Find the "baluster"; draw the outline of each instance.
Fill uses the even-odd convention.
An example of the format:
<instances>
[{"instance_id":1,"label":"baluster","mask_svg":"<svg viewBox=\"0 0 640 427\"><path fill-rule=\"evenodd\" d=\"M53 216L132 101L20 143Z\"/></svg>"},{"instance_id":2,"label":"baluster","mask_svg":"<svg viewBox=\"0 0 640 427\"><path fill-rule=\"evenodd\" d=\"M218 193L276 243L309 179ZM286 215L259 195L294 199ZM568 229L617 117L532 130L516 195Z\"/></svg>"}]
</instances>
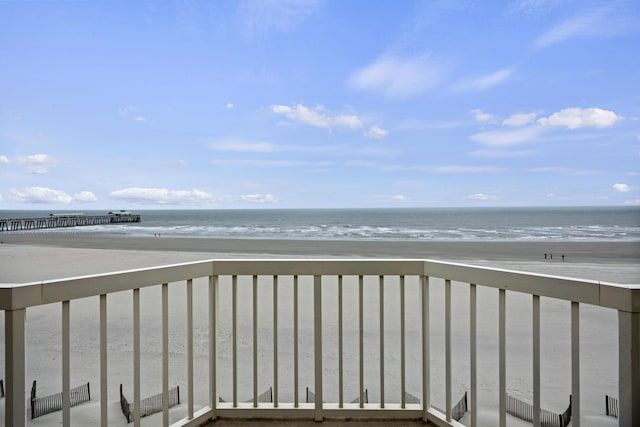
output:
<instances>
[{"instance_id":1,"label":"baluster","mask_svg":"<svg viewBox=\"0 0 640 427\"><path fill-rule=\"evenodd\" d=\"M380 356L379 354L380 362L380 408L384 408L384 276L380 275L379 278L379 325L380 331L379 335L380 347Z\"/></svg>"},{"instance_id":2,"label":"baluster","mask_svg":"<svg viewBox=\"0 0 640 427\"><path fill-rule=\"evenodd\" d=\"M361 274L359 277L359 382L359 407L362 408L364 407L364 337L364 318L363 295L363 291L364 278Z\"/></svg>"},{"instance_id":3,"label":"baluster","mask_svg":"<svg viewBox=\"0 0 640 427\"><path fill-rule=\"evenodd\" d=\"M323 417L323 388L322 369L323 369L322 358L322 276L316 275L314 277L314 359L315 373L314 377L315 389L315 421L322 421Z\"/></svg>"},{"instance_id":4,"label":"baluster","mask_svg":"<svg viewBox=\"0 0 640 427\"><path fill-rule=\"evenodd\" d=\"M406 375L405 330L405 276L401 274L400 279L400 363L401 399L401 408L406 408Z\"/></svg>"},{"instance_id":5,"label":"baluster","mask_svg":"<svg viewBox=\"0 0 640 427\"><path fill-rule=\"evenodd\" d=\"M540 374L541 376L540 364L540 296L536 295L533 295L532 307L533 345L533 409L532 418L534 427L541 427L540 410L541 412L540 403Z\"/></svg>"},{"instance_id":6,"label":"baluster","mask_svg":"<svg viewBox=\"0 0 640 427\"><path fill-rule=\"evenodd\" d=\"M477 386L477 288L476 284L470 284L470 383L471 405L470 416L471 420L470 427L477 427L477 405L478 401Z\"/></svg>"},{"instance_id":7,"label":"baluster","mask_svg":"<svg viewBox=\"0 0 640 427\"><path fill-rule=\"evenodd\" d=\"M168 394L169 386L169 359L168 355L169 351L168 326L168 283L163 283L162 286L162 355L163 362L162 381L162 392L163 424L164 427L169 427L169 392Z\"/></svg>"},{"instance_id":8,"label":"baluster","mask_svg":"<svg viewBox=\"0 0 640 427\"><path fill-rule=\"evenodd\" d=\"M339 408L344 408L344 391L343 374L344 376L343 367L343 276L339 274L338 279L338 334L339 378Z\"/></svg>"},{"instance_id":9,"label":"baluster","mask_svg":"<svg viewBox=\"0 0 640 427\"><path fill-rule=\"evenodd\" d=\"M580 331L580 306L578 302L571 302L571 354L572 388L571 403L572 417L571 421L572 427L580 427L580 420L581 416L580 411Z\"/></svg>"},{"instance_id":10,"label":"baluster","mask_svg":"<svg viewBox=\"0 0 640 427\"><path fill-rule=\"evenodd\" d=\"M505 400L506 392L506 318L505 314L506 296L506 291L503 289L499 289L499 423L500 427L506 427L506 404Z\"/></svg>"},{"instance_id":11,"label":"baluster","mask_svg":"<svg viewBox=\"0 0 640 427\"><path fill-rule=\"evenodd\" d=\"M446 420L450 423L452 415L451 364L451 280L447 279L445 281L445 408Z\"/></svg>"},{"instance_id":12,"label":"baluster","mask_svg":"<svg viewBox=\"0 0 640 427\"><path fill-rule=\"evenodd\" d=\"M274 407L278 407L278 276L274 274L273 279L273 347L274 371L273 400Z\"/></svg>"},{"instance_id":13,"label":"baluster","mask_svg":"<svg viewBox=\"0 0 640 427\"><path fill-rule=\"evenodd\" d=\"M294 350L293 348L294 356L294 407L299 407L299 386L298 345L298 277L299 276L295 275L293 285L293 302L294 306L293 321L294 326L293 330Z\"/></svg>"},{"instance_id":14,"label":"baluster","mask_svg":"<svg viewBox=\"0 0 640 427\"><path fill-rule=\"evenodd\" d=\"M193 348L193 279L188 279L186 284L187 302L187 377L188 385L187 383L188 406L187 419L193 419L194 415L194 390L193 377L194 373Z\"/></svg>"},{"instance_id":15,"label":"baluster","mask_svg":"<svg viewBox=\"0 0 640 427\"><path fill-rule=\"evenodd\" d=\"M218 356L218 322L219 282L218 275L209 277L209 368L210 372L209 395L209 405L212 410L212 419L216 420L216 410L218 403L217 374Z\"/></svg>"},{"instance_id":16,"label":"baluster","mask_svg":"<svg viewBox=\"0 0 640 427\"><path fill-rule=\"evenodd\" d=\"M108 427L108 378L107 337L107 295L103 293L100 297L99 307L100 305L100 389L101 424L101 427Z\"/></svg>"},{"instance_id":17,"label":"baluster","mask_svg":"<svg viewBox=\"0 0 640 427\"><path fill-rule=\"evenodd\" d=\"M62 399L63 425L66 427L70 426L70 301L62 301L62 390Z\"/></svg>"}]
</instances>

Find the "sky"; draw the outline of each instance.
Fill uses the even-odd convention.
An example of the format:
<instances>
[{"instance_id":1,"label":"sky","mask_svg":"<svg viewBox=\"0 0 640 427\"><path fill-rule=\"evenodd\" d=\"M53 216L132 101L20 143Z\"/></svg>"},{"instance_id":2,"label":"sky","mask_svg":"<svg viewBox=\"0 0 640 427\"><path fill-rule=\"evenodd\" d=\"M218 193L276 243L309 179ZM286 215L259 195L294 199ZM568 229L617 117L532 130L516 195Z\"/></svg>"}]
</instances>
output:
<instances>
[{"instance_id":1,"label":"sky","mask_svg":"<svg viewBox=\"0 0 640 427\"><path fill-rule=\"evenodd\" d=\"M0 210L89 210L181 208L313 208L640 205L640 3L635 0L378 1L370 0L185 0L113 1L0 0Z\"/></svg>"}]
</instances>

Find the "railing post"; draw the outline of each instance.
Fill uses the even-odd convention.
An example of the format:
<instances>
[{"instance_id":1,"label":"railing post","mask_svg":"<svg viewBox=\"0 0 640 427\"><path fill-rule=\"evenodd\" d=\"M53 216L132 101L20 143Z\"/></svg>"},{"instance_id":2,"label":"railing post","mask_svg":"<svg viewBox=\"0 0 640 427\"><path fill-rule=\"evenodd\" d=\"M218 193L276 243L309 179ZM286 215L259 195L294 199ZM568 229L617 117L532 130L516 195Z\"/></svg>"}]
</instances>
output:
<instances>
[{"instance_id":1,"label":"railing post","mask_svg":"<svg viewBox=\"0 0 640 427\"><path fill-rule=\"evenodd\" d=\"M314 359L315 373L314 377L315 389L315 421L323 421L323 380L322 371L323 367L322 360L322 292L321 290L322 276L316 274L314 277Z\"/></svg>"},{"instance_id":2,"label":"railing post","mask_svg":"<svg viewBox=\"0 0 640 427\"><path fill-rule=\"evenodd\" d=\"M571 423L573 427L580 427L581 410L580 405L581 400L580 395L580 320L579 310L580 306L578 302L571 302L571 354L572 386L571 404L572 416Z\"/></svg>"},{"instance_id":3,"label":"railing post","mask_svg":"<svg viewBox=\"0 0 640 427\"><path fill-rule=\"evenodd\" d=\"M100 396L101 418L101 427L108 427L108 397L107 393L108 387L108 367L107 332L107 294L102 294L99 301L100 319Z\"/></svg>"},{"instance_id":4,"label":"railing post","mask_svg":"<svg viewBox=\"0 0 640 427\"><path fill-rule=\"evenodd\" d=\"M506 293L505 289L499 289L499 423L500 427L506 427Z\"/></svg>"},{"instance_id":5,"label":"railing post","mask_svg":"<svg viewBox=\"0 0 640 427\"><path fill-rule=\"evenodd\" d=\"M619 336L619 427L630 427L640 425L640 313L636 312L627 312L618 310Z\"/></svg>"},{"instance_id":6,"label":"railing post","mask_svg":"<svg viewBox=\"0 0 640 427\"><path fill-rule=\"evenodd\" d=\"M423 420L428 422L428 412L430 408L430 345L429 322L429 276L421 276L421 282L420 286L421 300L422 330L422 384Z\"/></svg>"},{"instance_id":7,"label":"railing post","mask_svg":"<svg viewBox=\"0 0 640 427\"><path fill-rule=\"evenodd\" d=\"M62 301L62 387L62 410L63 426L70 427L70 301Z\"/></svg>"},{"instance_id":8,"label":"railing post","mask_svg":"<svg viewBox=\"0 0 640 427\"><path fill-rule=\"evenodd\" d=\"M6 380L5 426L23 427L26 425L25 394L25 327L26 309L5 310L5 373L7 376Z\"/></svg>"},{"instance_id":9,"label":"railing post","mask_svg":"<svg viewBox=\"0 0 640 427\"><path fill-rule=\"evenodd\" d=\"M209 404L212 412L211 419L215 420L217 416L216 411L218 400L217 375L218 353L218 321L219 281L218 276L209 276L209 363L210 376L209 391Z\"/></svg>"},{"instance_id":10,"label":"railing post","mask_svg":"<svg viewBox=\"0 0 640 427\"><path fill-rule=\"evenodd\" d=\"M470 423L470 427L477 427L477 404L478 400L477 385L477 289L476 284L470 284L470 392L471 396Z\"/></svg>"}]
</instances>

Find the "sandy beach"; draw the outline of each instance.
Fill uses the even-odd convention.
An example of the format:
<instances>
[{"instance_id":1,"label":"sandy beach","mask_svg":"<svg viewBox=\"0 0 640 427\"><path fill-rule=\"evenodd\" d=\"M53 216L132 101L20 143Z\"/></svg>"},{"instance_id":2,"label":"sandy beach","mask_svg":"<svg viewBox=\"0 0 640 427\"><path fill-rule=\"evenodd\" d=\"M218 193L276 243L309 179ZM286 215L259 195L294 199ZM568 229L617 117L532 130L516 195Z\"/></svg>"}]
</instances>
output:
<instances>
[{"instance_id":1,"label":"sandy beach","mask_svg":"<svg viewBox=\"0 0 640 427\"><path fill-rule=\"evenodd\" d=\"M337 257L342 258L415 258L443 260L619 283L640 283L640 242L363 242L257 240L108 236L86 233L17 233L0 236L0 283L19 283L213 258ZM582 364L588 368L582 371L583 421L587 425L615 425L615 420L603 415L604 394L617 395L617 329L615 312L586 306L582 310ZM542 401L547 410L564 411L570 387L568 303L552 300L543 301ZM98 298L72 302L72 386L89 380L95 393L91 403L72 409L72 423L79 425L96 419L99 408ZM28 380L37 379L39 396L60 390L60 306L34 307L28 311ZM110 425L126 425L117 401L119 384L123 382L126 394L132 395L132 370L131 297L126 293L109 295L109 367ZM508 392L529 401L531 392L531 301L526 296L508 293ZM497 399L497 293L487 289L479 291L479 338L483 344L479 360L480 413L485 425L492 425ZM143 397L160 391L161 348L159 307L160 295L158 287L142 291L143 365ZM183 285L171 286L170 291L170 385L179 384L186 389L185 291ZM455 284L453 301L462 301L454 307L454 400L468 388L468 286ZM205 280L195 281L195 365L199 375L196 382L196 403L205 403L207 391L207 290ZM442 283L433 281L431 304L433 404L443 406L443 369ZM281 319L279 357L284 368L292 356L289 283L284 278L279 313ZM365 344L368 356L364 366L371 400L377 398L377 323L374 309L367 321L373 329ZM273 331L268 326L260 327L259 389L267 389L271 384ZM419 334L418 306L409 305L407 322L408 366L419 366L418 354ZM394 348L397 338L392 336L386 342L387 401L400 389L397 380L398 358ZM251 311L243 307L240 314L240 363L251 365ZM221 332L221 394L229 397L231 343L229 334ZM326 394L336 395L335 336L326 335ZM357 348L346 347L345 370L356 373L345 379L345 393L355 395L357 388ZM302 306L300 346L307 346L300 357L310 354L311 307ZM283 369L280 380L280 401L292 399L292 374ZM268 302L259 314L267 326L271 320L270 285L259 289L259 298ZM311 361L301 360L301 388L313 384ZM251 397L251 375L249 369L240 375L241 399ZM399 300L393 283L385 288L385 305L391 313ZM357 341L357 322L349 313L344 321L352 325L344 331L350 342ZM357 304L355 286L345 283L345 304ZM33 425L58 424L59 413L35 419ZM240 282L240 300L250 300L250 283ZM408 283L408 301L417 300L417 284ZM185 404L172 411L172 418L179 419L187 413ZM220 330L229 330L229 313L222 312ZM410 374L407 388L418 395L419 385ZM229 283L221 281L221 298L229 295ZM337 314L329 299L326 318L332 319ZM158 417L143 418L143 425L156 425ZM336 283L327 283L328 294L334 295ZM553 259L544 260L544 253L553 254ZM302 301L307 294L303 284L301 291ZM509 425L521 425L510 418ZM1 367L4 372L4 352Z\"/></svg>"}]
</instances>

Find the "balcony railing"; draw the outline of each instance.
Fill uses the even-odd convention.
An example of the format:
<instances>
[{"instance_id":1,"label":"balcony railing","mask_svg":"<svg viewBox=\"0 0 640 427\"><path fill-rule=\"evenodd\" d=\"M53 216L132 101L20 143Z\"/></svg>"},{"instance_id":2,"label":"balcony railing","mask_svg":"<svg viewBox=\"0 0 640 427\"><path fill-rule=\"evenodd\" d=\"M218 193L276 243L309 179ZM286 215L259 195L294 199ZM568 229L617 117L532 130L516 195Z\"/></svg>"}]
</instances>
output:
<instances>
[{"instance_id":1,"label":"balcony railing","mask_svg":"<svg viewBox=\"0 0 640 427\"><path fill-rule=\"evenodd\" d=\"M170 360L169 309L174 303L168 294L184 287L186 306L186 388L186 416L171 426L194 426L219 418L331 419L336 418L420 419L441 426L461 426L452 417L453 398L468 390L469 412L464 422L476 427L483 402L479 397L479 379L484 367L478 363L479 348L497 342L496 402L499 425L506 426L508 325L508 300L526 298L529 313L518 309L517 318L530 321L531 369L530 378L534 426L541 426L541 369L541 301L565 301L569 320L570 351L564 355L570 368L569 392L572 397L572 426L581 426L581 374L597 367L581 366L581 306L617 310L617 327L608 331L618 337L618 422L620 426L640 426L640 287L422 260L305 260L211 260L35 283L0 285L0 309L5 310L5 426L25 426L27 415L27 378L26 317L32 307L51 303L61 305L61 341L62 423L67 426L71 424L71 303L93 296L99 301L94 310L99 320L99 385L91 389L99 396L101 426L109 425L109 404L116 400L108 392L119 385L109 378L108 304L115 295L125 293L131 307L132 361L132 403L134 425L140 425L141 363L146 357L141 348L141 289L155 286L161 288L160 312L162 352L162 424L170 425L169 393ZM205 336L207 366L195 370L194 341L194 285L207 297ZM497 337L478 333L479 317L492 315L497 304ZM464 382L456 371L461 357L451 334L458 334L464 329ZM259 402L261 387L272 389L272 403ZM309 386L314 395L313 404L302 401L300 391ZM205 396L196 396L196 382L206 376ZM365 403L366 390L375 402ZM251 398L245 403L249 385Z\"/></svg>"}]
</instances>

